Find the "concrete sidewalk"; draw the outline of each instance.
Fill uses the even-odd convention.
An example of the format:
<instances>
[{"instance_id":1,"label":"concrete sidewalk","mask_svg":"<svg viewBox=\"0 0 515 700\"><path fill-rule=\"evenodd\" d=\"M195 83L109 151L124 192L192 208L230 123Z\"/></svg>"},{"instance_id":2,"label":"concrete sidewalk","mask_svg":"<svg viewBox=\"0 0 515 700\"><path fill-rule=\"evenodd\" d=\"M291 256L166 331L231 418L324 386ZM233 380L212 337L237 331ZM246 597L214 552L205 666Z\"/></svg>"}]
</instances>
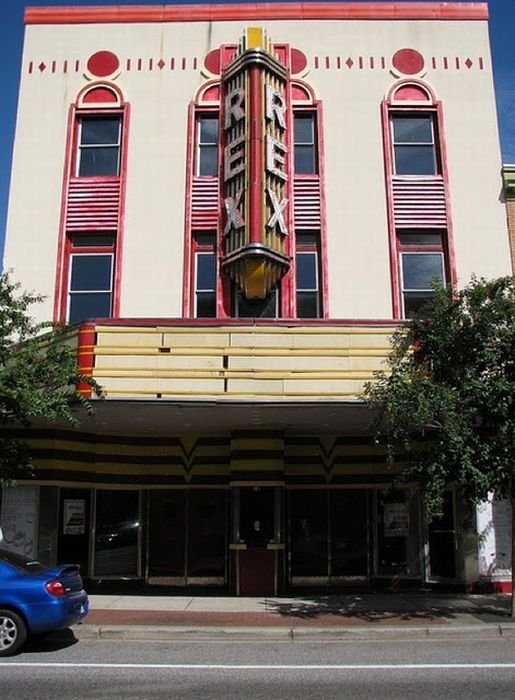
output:
<instances>
[{"instance_id":1,"label":"concrete sidewalk","mask_svg":"<svg viewBox=\"0 0 515 700\"><path fill-rule=\"evenodd\" d=\"M475 636L488 637L508 636L515 639L515 624L509 616L511 598L507 595L459 595L439 593L376 592L359 594L323 594L250 598L225 596L144 594L138 595L90 594L90 613L81 625L74 627L77 638L176 640L248 640L252 639L289 640L315 640L382 639L389 636L410 638L465 637Z\"/></svg>"}]
</instances>

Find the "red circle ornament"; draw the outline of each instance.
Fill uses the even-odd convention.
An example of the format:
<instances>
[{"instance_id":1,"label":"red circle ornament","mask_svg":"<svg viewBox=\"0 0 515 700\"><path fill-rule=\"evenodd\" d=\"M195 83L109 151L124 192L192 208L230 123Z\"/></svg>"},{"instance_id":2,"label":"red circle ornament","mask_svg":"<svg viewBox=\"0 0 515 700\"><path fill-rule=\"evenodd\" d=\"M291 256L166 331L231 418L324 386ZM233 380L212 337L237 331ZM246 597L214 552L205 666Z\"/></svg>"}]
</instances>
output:
<instances>
[{"instance_id":1,"label":"red circle ornament","mask_svg":"<svg viewBox=\"0 0 515 700\"><path fill-rule=\"evenodd\" d=\"M120 65L118 57L113 53L106 50L105 50L94 53L88 60L87 65L87 69L90 74L99 78L104 78L112 75L119 69Z\"/></svg>"},{"instance_id":2,"label":"red circle ornament","mask_svg":"<svg viewBox=\"0 0 515 700\"><path fill-rule=\"evenodd\" d=\"M294 75L302 73L305 69L307 65L307 58L305 54L298 49L292 47L291 52L291 71Z\"/></svg>"},{"instance_id":3,"label":"red circle ornament","mask_svg":"<svg viewBox=\"0 0 515 700\"><path fill-rule=\"evenodd\" d=\"M204 65L207 71L213 75L220 75L221 71L221 58L219 49L215 49L207 54L204 60Z\"/></svg>"},{"instance_id":4,"label":"red circle ornament","mask_svg":"<svg viewBox=\"0 0 515 700\"><path fill-rule=\"evenodd\" d=\"M392 65L397 72L406 75L415 75L421 73L425 65L424 57L417 50L405 48L397 51L392 58Z\"/></svg>"}]
</instances>

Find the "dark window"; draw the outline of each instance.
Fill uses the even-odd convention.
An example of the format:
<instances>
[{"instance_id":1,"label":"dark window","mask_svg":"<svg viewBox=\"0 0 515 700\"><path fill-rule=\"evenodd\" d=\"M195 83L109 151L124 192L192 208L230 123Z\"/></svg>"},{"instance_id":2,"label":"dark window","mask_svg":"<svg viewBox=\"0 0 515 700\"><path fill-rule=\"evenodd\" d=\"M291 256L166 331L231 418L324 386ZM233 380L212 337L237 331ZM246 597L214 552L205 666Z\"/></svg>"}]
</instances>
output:
<instances>
[{"instance_id":1,"label":"dark window","mask_svg":"<svg viewBox=\"0 0 515 700\"><path fill-rule=\"evenodd\" d=\"M296 257L297 304L297 316L300 318L317 318L319 314L318 274L317 273L317 256L316 252L297 252Z\"/></svg>"},{"instance_id":2,"label":"dark window","mask_svg":"<svg viewBox=\"0 0 515 700\"><path fill-rule=\"evenodd\" d=\"M78 233L73 235L73 247L77 248L94 247L99 248L112 247L114 244L114 234L108 233Z\"/></svg>"},{"instance_id":3,"label":"dark window","mask_svg":"<svg viewBox=\"0 0 515 700\"><path fill-rule=\"evenodd\" d=\"M399 244L401 276L401 287L403 300L404 316L409 318L433 297L433 282L438 282L445 285L445 262L441 234L437 232L411 232L398 234Z\"/></svg>"},{"instance_id":4,"label":"dark window","mask_svg":"<svg viewBox=\"0 0 515 700\"><path fill-rule=\"evenodd\" d=\"M195 317L200 318L209 318L216 317L216 283L217 279L216 268L216 253L215 249L216 237L216 232L206 231L204 232L195 232L194 237L195 257Z\"/></svg>"},{"instance_id":5,"label":"dark window","mask_svg":"<svg viewBox=\"0 0 515 700\"><path fill-rule=\"evenodd\" d=\"M299 112L294 115L294 170L296 174L316 174L318 169L317 158L315 115L309 112Z\"/></svg>"},{"instance_id":6,"label":"dark window","mask_svg":"<svg viewBox=\"0 0 515 700\"><path fill-rule=\"evenodd\" d=\"M196 317L200 318L211 317L216 317L216 258L214 252L207 253L199 252L195 256L196 264Z\"/></svg>"},{"instance_id":7,"label":"dark window","mask_svg":"<svg viewBox=\"0 0 515 700\"><path fill-rule=\"evenodd\" d=\"M278 318L278 294L276 288L269 293L265 299L247 299L240 290L236 292L236 311L235 316L238 318Z\"/></svg>"},{"instance_id":8,"label":"dark window","mask_svg":"<svg viewBox=\"0 0 515 700\"><path fill-rule=\"evenodd\" d=\"M112 278L113 254L72 254L70 264L69 308L68 319L72 323L80 321L86 318L106 318L111 316L112 300Z\"/></svg>"},{"instance_id":9,"label":"dark window","mask_svg":"<svg viewBox=\"0 0 515 700\"><path fill-rule=\"evenodd\" d=\"M403 115L393 115L391 119L394 157L394 170L396 175L435 175L438 171L435 137L434 121L432 114Z\"/></svg>"},{"instance_id":10,"label":"dark window","mask_svg":"<svg viewBox=\"0 0 515 700\"><path fill-rule=\"evenodd\" d=\"M454 511L454 501L452 492L447 491L444 495L443 504L443 511L440 517L435 517L431 522L428 527L429 552L430 556L430 571L432 577L456 578L456 535Z\"/></svg>"},{"instance_id":11,"label":"dark window","mask_svg":"<svg viewBox=\"0 0 515 700\"><path fill-rule=\"evenodd\" d=\"M93 317L110 317L112 313L112 282L115 246L115 234L111 232L82 232L69 235L69 252L68 321L74 322Z\"/></svg>"},{"instance_id":12,"label":"dark window","mask_svg":"<svg viewBox=\"0 0 515 700\"><path fill-rule=\"evenodd\" d=\"M115 176L119 174L121 126L121 118L117 116L108 117L80 117L79 141L78 145L77 176Z\"/></svg>"},{"instance_id":13,"label":"dark window","mask_svg":"<svg viewBox=\"0 0 515 700\"><path fill-rule=\"evenodd\" d=\"M442 244L442 237L441 233L435 232L401 232L398 237L400 245L404 247L411 246L424 247L429 246L441 248Z\"/></svg>"},{"instance_id":14,"label":"dark window","mask_svg":"<svg viewBox=\"0 0 515 700\"><path fill-rule=\"evenodd\" d=\"M216 176L218 172L218 118L214 116L201 116L198 120L198 155L197 174L200 176Z\"/></svg>"},{"instance_id":15,"label":"dark window","mask_svg":"<svg viewBox=\"0 0 515 700\"><path fill-rule=\"evenodd\" d=\"M319 260L318 253L318 245L319 237L318 232L296 232L296 266L297 318L316 318L320 317L320 296L319 273L318 264Z\"/></svg>"}]
</instances>

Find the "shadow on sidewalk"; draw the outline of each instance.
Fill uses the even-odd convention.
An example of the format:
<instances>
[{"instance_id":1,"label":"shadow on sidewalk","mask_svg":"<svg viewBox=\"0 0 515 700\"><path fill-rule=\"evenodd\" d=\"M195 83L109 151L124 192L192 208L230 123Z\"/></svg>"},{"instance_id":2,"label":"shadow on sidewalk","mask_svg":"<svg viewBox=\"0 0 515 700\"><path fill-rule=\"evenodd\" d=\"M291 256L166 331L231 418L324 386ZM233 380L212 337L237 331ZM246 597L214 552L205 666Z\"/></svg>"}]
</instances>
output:
<instances>
[{"instance_id":1,"label":"shadow on sidewalk","mask_svg":"<svg viewBox=\"0 0 515 700\"><path fill-rule=\"evenodd\" d=\"M267 611L276 613L282 616L305 620L313 620L327 616L358 619L367 622L385 622L391 620L398 620L420 622L455 619L457 615L467 615L484 622L500 622L510 617L510 596L457 596L413 594L407 596L398 592L390 594L370 594L338 596L303 596L293 601L277 599L267 600Z\"/></svg>"}]
</instances>

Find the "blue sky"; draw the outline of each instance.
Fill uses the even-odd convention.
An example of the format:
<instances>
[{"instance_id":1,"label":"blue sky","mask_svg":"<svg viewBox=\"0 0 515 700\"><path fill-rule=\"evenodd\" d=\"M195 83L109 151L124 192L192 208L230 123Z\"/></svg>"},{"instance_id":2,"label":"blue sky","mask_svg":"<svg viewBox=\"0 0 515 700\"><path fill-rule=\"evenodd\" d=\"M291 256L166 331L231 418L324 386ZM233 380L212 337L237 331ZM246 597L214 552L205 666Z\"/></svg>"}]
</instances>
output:
<instances>
[{"instance_id":1,"label":"blue sky","mask_svg":"<svg viewBox=\"0 0 515 700\"><path fill-rule=\"evenodd\" d=\"M0 26L0 79L2 87L2 108L0 114L0 250L3 250L3 242L6 218L12 144L14 133L17 96L17 88L19 77L23 35L23 11L25 6L114 5L148 5L173 4L173 0L168 0L169 3L153 0L63 0L0 0L1 13ZM515 164L515 0L488 0L490 15L490 31L495 77L503 162ZM183 3L203 3L207 0L182 0Z\"/></svg>"}]
</instances>

